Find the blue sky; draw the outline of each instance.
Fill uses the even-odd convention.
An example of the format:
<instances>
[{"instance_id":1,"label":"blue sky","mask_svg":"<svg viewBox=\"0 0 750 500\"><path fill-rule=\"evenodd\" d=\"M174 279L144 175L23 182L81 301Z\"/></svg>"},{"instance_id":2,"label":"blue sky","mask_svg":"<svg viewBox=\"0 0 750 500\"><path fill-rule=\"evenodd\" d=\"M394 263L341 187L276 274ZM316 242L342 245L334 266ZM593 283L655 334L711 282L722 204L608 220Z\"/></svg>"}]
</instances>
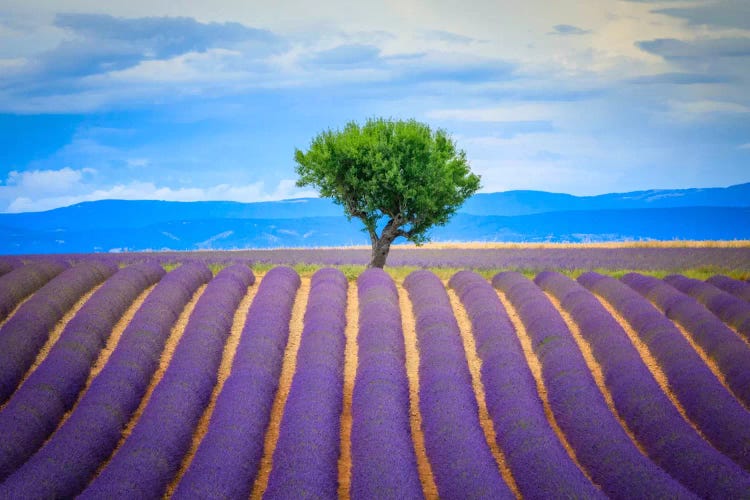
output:
<instances>
[{"instance_id":1,"label":"blue sky","mask_svg":"<svg viewBox=\"0 0 750 500\"><path fill-rule=\"evenodd\" d=\"M373 2L279 0L275 2L170 0L87 1L5 0L0 13L0 212L37 211L103 198L135 199L256 201L315 195L294 186L293 149L306 147L317 132L374 116L417 119L448 130L482 178L484 192L534 189L585 195L646 189L726 186L750 181L750 3L746 0L547 0L450 2L445 0L393 0Z\"/></svg>"}]
</instances>

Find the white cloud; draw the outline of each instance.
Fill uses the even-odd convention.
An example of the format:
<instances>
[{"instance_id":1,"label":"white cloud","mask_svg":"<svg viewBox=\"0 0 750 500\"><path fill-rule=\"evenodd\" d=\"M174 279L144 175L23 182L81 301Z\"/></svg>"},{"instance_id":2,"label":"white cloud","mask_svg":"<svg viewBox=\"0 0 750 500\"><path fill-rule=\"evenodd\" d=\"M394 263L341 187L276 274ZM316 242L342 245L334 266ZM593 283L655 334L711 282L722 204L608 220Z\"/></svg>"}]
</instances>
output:
<instances>
[{"instance_id":1,"label":"white cloud","mask_svg":"<svg viewBox=\"0 0 750 500\"><path fill-rule=\"evenodd\" d=\"M11 170L6 181L6 185L11 186L15 186L24 191L29 191L45 193L60 193L70 190L80 183L84 175L95 173L93 169L86 168L78 170L71 169L69 166L59 170L36 170L20 172Z\"/></svg>"},{"instance_id":2,"label":"white cloud","mask_svg":"<svg viewBox=\"0 0 750 500\"><path fill-rule=\"evenodd\" d=\"M697 100L693 101L668 101L668 109L666 113L670 119L681 122L688 122L701 121L722 115L739 114L745 114L750 113L750 106L734 102L721 101L717 100Z\"/></svg>"},{"instance_id":3,"label":"white cloud","mask_svg":"<svg viewBox=\"0 0 750 500\"><path fill-rule=\"evenodd\" d=\"M191 82L197 82L208 83L221 81L227 83L251 76L249 72L232 69L234 61L242 61L242 53L236 50L218 49L209 49L204 52L190 52L170 58L155 60L145 60L132 67L102 75L99 79L105 80L109 79L130 84L150 82L170 83Z\"/></svg>"},{"instance_id":4,"label":"white cloud","mask_svg":"<svg viewBox=\"0 0 750 500\"><path fill-rule=\"evenodd\" d=\"M634 165L649 164L648 176L630 175L643 187L651 187L651 174L679 178L687 163L697 164L699 144L686 144L682 132L690 127L741 122L750 110L746 89L749 72L733 60L734 70L708 57L689 67L644 50L636 42L663 39L690 41L747 36L747 32L731 33L724 28L692 25L677 17L654 12L654 3L613 0L529 0L520 7L510 0L479 0L470 4L403 0L358 5L356 9L342 0L323 1L311 12L303 0L287 0L261 5L235 0L222 1L222 8L193 0L116 0L94 4L87 0L68 0L64 3L41 0L8 0L6 18L29 23L21 29L0 29L0 70L9 84L0 89L0 110L34 114L139 109L148 109L155 121L146 126L137 115L127 125L133 133L116 138L86 132L51 157L5 167L32 170L0 183L0 209L40 209L107 197L179 199L234 199L248 201L296 196L293 181L266 186L253 181L294 177L290 164L291 143L320 128L371 115L427 118L467 136L467 152L484 168L486 182L501 190L508 175L517 186L573 191L606 190L598 173L612 185L620 175L606 169L615 163L622 172L636 172ZM251 43L225 43L164 53L155 61L139 53L138 64L110 66L82 56L101 52L83 43L69 54L71 66L90 70L65 80L39 78L21 79L20 68L46 62L53 77L56 59L42 56L70 42L71 32L54 26L55 15L61 12L99 13L128 19L179 15L203 23L232 21L271 32L283 42L276 51L257 51ZM372 56L352 65L322 65L312 56L343 46L372 46ZM690 84L633 85L639 76L672 75L683 72L717 81ZM279 120L278 140L253 132L247 121L262 121L269 108ZM85 165L99 168L98 178L109 176L106 187L95 183L81 170L45 171L65 165ZM716 136L707 138L702 150L737 147L718 126ZM231 126L248 135L232 142L212 135ZM184 124L168 135L148 134L156 122L169 127L177 120ZM575 26L591 31L584 36L546 36L557 25L557 31L575 32ZM242 163L258 169L257 177L234 174ZM277 166L272 178L252 161ZM210 116L219 127L193 126ZM723 167L741 177L744 165ZM750 142L734 150L737 156L750 149ZM252 160L254 148L263 149L262 159ZM573 176L576 185L552 174ZM116 61L116 49L104 59ZM593 176L575 174L588 168Z\"/></svg>"},{"instance_id":5,"label":"white cloud","mask_svg":"<svg viewBox=\"0 0 750 500\"><path fill-rule=\"evenodd\" d=\"M682 102L671 101L670 105L673 110L680 112L692 114L727 113L746 113L750 112L750 107L738 103L709 100L700 100L702 101Z\"/></svg>"},{"instance_id":6,"label":"white cloud","mask_svg":"<svg viewBox=\"0 0 750 500\"><path fill-rule=\"evenodd\" d=\"M9 72L16 71L22 68L29 62L22 58L0 58L0 69L5 72Z\"/></svg>"},{"instance_id":7,"label":"white cloud","mask_svg":"<svg viewBox=\"0 0 750 500\"><path fill-rule=\"evenodd\" d=\"M511 190L538 190L585 195L602 194L598 192L581 192L581 185L592 185L592 177L598 182L603 184L611 180L609 174L603 171L592 171L588 169L567 165L529 159L523 159L517 160L507 159L505 160L477 160L472 162L472 169L482 176L482 192L495 192Z\"/></svg>"},{"instance_id":8,"label":"white cloud","mask_svg":"<svg viewBox=\"0 0 750 500\"><path fill-rule=\"evenodd\" d=\"M5 211L9 213L43 211L84 202L108 199L132 200L195 201L228 201L249 202L268 201L300 197L314 197L318 195L315 191L296 188L295 181L286 179L280 181L276 187L266 191L264 182L258 182L245 185L235 185L223 184L202 188L195 187L179 188L160 186L150 182L132 182L99 189L84 185L70 193L37 191L27 185L0 186L0 199L9 199L10 201ZM14 190L4 195L3 191Z\"/></svg>"},{"instance_id":9,"label":"white cloud","mask_svg":"<svg viewBox=\"0 0 750 500\"><path fill-rule=\"evenodd\" d=\"M502 106L478 108L435 109L427 112L426 116L431 119L476 122L501 122L524 121L552 120L559 116L559 105L547 103L509 103Z\"/></svg>"},{"instance_id":10,"label":"white cloud","mask_svg":"<svg viewBox=\"0 0 750 500\"><path fill-rule=\"evenodd\" d=\"M111 67L99 65L96 72L78 76L74 93L66 82L59 88L53 79L45 84L46 91L24 94L22 83L16 92L0 93L0 109L23 113L76 111L85 112L133 102L145 102L188 94L223 94L257 89L384 81L396 77L416 63L407 59L401 67L395 59L382 68L383 60L375 58L361 67L305 70L301 63L311 54L346 44L371 44L383 56L425 54L425 61L438 62L437 68L450 67L456 61L464 63L504 60L517 64L525 74L548 80L553 75L628 74L632 76L664 69L666 63L660 58L636 48L635 41L663 37L680 37L692 30L677 20L651 12L652 6L615 0L559 0L552 4L541 0L527 1L517 15L507 16L507 11L517 7L509 0L474 1L470 10L460 3L442 2L391 1L374 5L359 4L356 9L339 0L318 3L312 13L301 0L282 0L265 9L230 1L219 10L195 1L181 2L179 8L167 1L114 1L92 7L86 0L67 1L65 11L114 16L111 21L123 29L148 16L165 24L171 21L157 16L180 16L205 29L214 26L200 23L229 21L243 23L246 29L259 28L283 41L277 50L259 52L255 42L210 45L194 52L166 53L154 60L143 59L138 63ZM53 19L61 7L39 0L12 0L19 18L45 15ZM584 26L592 31L592 36L546 37L553 26ZM55 49L55 43L34 46L34 38L23 38L23 44L32 46L23 52L33 67L33 56ZM92 24L98 17L85 14L64 16ZM58 28L55 41L61 42L71 34ZM88 59L84 53L70 56L77 63ZM280 12L305 14L280 16ZM53 29L41 23L38 28Z\"/></svg>"},{"instance_id":11,"label":"white cloud","mask_svg":"<svg viewBox=\"0 0 750 500\"><path fill-rule=\"evenodd\" d=\"M126 162L129 167L144 167L149 166L151 162L148 158L130 158L126 160Z\"/></svg>"}]
</instances>

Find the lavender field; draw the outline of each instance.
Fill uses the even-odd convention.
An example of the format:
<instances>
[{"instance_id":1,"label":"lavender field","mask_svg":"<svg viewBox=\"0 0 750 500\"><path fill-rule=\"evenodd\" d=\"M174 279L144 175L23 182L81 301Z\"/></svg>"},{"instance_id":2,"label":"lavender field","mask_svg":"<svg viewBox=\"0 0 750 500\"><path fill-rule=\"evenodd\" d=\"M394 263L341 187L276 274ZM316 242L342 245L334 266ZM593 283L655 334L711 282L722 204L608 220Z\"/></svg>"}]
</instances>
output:
<instances>
[{"instance_id":1,"label":"lavender field","mask_svg":"<svg viewBox=\"0 0 750 500\"><path fill-rule=\"evenodd\" d=\"M370 268L349 279L337 266L365 264L370 250L351 249L0 257L0 498L598 498L750 498L750 284L737 276L750 274L749 248L557 248L394 249L388 264L410 267L404 276ZM687 276L697 269L714 274L707 280ZM301 263L321 266L309 273L299 272Z\"/></svg>"},{"instance_id":2,"label":"lavender field","mask_svg":"<svg viewBox=\"0 0 750 500\"><path fill-rule=\"evenodd\" d=\"M529 275L548 270L577 275L587 270L597 270L607 274L640 271L649 273L672 274L698 273L702 275L730 275L744 279L750 278L750 241L722 242L657 242L596 244L439 244L420 247L394 244L388 256L387 268L423 268L452 271L471 269L482 273L517 270ZM0 257L0 271L13 268L13 262L64 262L70 264L93 260L117 266L147 261L172 266L189 261L203 263L212 266L223 266L239 263L266 270L274 266L286 265L307 271L324 266L353 267L358 275L370 260L371 247L332 247L319 248L256 249L231 251L139 252L51 255L39 254Z\"/></svg>"}]
</instances>

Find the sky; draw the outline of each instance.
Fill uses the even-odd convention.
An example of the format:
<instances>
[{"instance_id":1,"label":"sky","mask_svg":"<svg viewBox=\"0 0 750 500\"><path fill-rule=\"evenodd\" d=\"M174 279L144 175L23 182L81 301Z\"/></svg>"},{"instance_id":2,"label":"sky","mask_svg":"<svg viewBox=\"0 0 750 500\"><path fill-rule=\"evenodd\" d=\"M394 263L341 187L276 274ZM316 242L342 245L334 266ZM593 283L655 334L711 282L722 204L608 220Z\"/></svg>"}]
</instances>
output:
<instances>
[{"instance_id":1,"label":"sky","mask_svg":"<svg viewBox=\"0 0 750 500\"><path fill-rule=\"evenodd\" d=\"M471 0L300 1L196 0L4 0L0 6L0 212L40 211L97 199L228 200L247 202L313 196L316 192L295 187L294 150L307 148L315 134L373 117L417 120L448 131L482 180L482 192L528 189L586 195L639 190L729 186L750 181L750 2L746 0Z\"/></svg>"}]
</instances>

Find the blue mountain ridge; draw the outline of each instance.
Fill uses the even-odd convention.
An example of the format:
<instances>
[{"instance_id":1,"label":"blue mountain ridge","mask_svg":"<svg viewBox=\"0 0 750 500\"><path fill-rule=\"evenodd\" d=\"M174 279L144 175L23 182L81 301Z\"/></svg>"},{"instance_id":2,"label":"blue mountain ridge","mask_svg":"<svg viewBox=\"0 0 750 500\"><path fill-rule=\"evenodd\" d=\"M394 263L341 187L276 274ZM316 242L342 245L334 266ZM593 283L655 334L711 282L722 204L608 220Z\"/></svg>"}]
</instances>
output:
<instances>
[{"instance_id":1,"label":"blue mountain ridge","mask_svg":"<svg viewBox=\"0 0 750 500\"><path fill-rule=\"evenodd\" d=\"M0 230L4 236L0 242L0 254L103 252L131 250L185 250L333 246L370 243L358 220L347 221L340 207L325 199L307 198L263 203L134 201L110 200L89 202L44 212L0 215ZM749 183L725 188L644 191L585 197L535 191L514 191L476 195L468 200L446 226L434 228L431 234L433 241L595 242L601 241L694 239L699 240L750 239L750 187Z\"/></svg>"}]
</instances>

